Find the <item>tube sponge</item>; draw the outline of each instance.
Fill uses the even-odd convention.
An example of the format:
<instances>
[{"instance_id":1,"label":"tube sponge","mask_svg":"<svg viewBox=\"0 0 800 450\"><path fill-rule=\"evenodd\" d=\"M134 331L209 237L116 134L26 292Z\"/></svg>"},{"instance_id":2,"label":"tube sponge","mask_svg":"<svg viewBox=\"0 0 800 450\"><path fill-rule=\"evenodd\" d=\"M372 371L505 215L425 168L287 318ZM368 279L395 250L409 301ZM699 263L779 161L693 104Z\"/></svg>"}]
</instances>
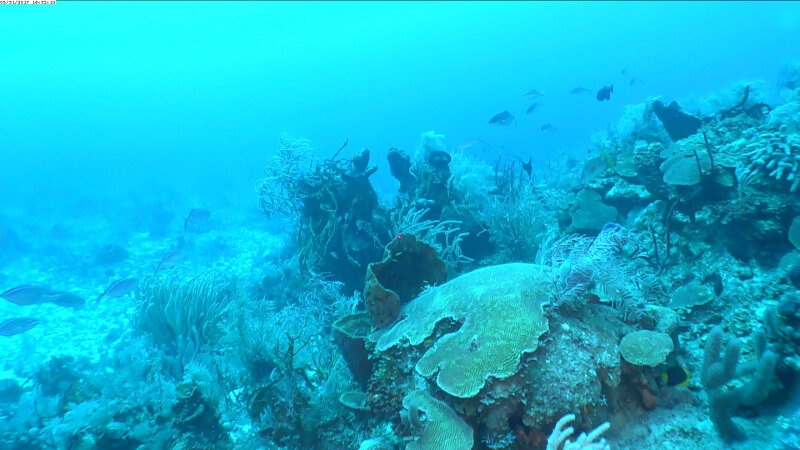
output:
<instances>
[{"instance_id":1,"label":"tube sponge","mask_svg":"<svg viewBox=\"0 0 800 450\"><path fill-rule=\"evenodd\" d=\"M740 405L754 406L760 403L767 397L778 359L778 355L768 349L766 335L760 330L755 333L754 340L757 360L750 363L738 364L741 351L741 341L733 337L722 352L723 331L719 325L712 329L707 338L701 375L701 382L707 392L709 400L710 417L721 437L727 440L746 440L746 433L732 420L732 413ZM750 380L737 387L726 387L727 383L735 379L739 379L750 375Z\"/></svg>"}]
</instances>

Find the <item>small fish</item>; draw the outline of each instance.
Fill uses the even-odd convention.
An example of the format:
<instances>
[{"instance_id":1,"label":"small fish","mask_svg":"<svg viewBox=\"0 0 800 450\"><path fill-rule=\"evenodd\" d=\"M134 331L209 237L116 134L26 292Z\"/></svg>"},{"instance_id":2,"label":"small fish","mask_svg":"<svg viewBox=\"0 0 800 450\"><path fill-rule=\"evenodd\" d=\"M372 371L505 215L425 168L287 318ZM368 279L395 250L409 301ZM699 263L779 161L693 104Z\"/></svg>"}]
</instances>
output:
<instances>
[{"instance_id":1,"label":"small fish","mask_svg":"<svg viewBox=\"0 0 800 450\"><path fill-rule=\"evenodd\" d=\"M538 109L541 104L537 102L533 102L526 110L526 114L530 114L534 112Z\"/></svg>"},{"instance_id":2,"label":"small fish","mask_svg":"<svg viewBox=\"0 0 800 450\"><path fill-rule=\"evenodd\" d=\"M690 372L684 368L679 366L675 366L667 369L663 372L657 380L659 384L674 387L687 387L691 378Z\"/></svg>"},{"instance_id":3,"label":"small fish","mask_svg":"<svg viewBox=\"0 0 800 450\"><path fill-rule=\"evenodd\" d=\"M605 159L596 157L594 157L587 160L582 170L582 177L584 181L589 181L595 178L600 175L604 172L609 168L608 164Z\"/></svg>"},{"instance_id":4,"label":"small fish","mask_svg":"<svg viewBox=\"0 0 800 450\"><path fill-rule=\"evenodd\" d=\"M486 149L486 142L480 139L467 139L458 145L459 150L464 151L475 149Z\"/></svg>"},{"instance_id":5,"label":"small fish","mask_svg":"<svg viewBox=\"0 0 800 450\"><path fill-rule=\"evenodd\" d=\"M490 119L488 123L492 125L509 126L512 122L516 124L515 115L506 110L495 115Z\"/></svg>"},{"instance_id":6,"label":"small fish","mask_svg":"<svg viewBox=\"0 0 800 450\"><path fill-rule=\"evenodd\" d=\"M159 263L155 271L156 275L161 269L165 269L173 267L181 261L185 255L184 251L179 248L174 250L170 251L166 254L164 256Z\"/></svg>"},{"instance_id":7,"label":"small fish","mask_svg":"<svg viewBox=\"0 0 800 450\"><path fill-rule=\"evenodd\" d=\"M59 306L66 307L70 307L75 309L79 309L83 307L86 301L81 297L77 295L71 293L65 292L56 292L56 293L45 296L45 302L51 303Z\"/></svg>"},{"instance_id":8,"label":"small fish","mask_svg":"<svg viewBox=\"0 0 800 450\"><path fill-rule=\"evenodd\" d=\"M605 86L598 91L596 95L596 99L601 102L603 101L610 100L611 94L612 92L613 94L613 84L609 86Z\"/></svg>"},{"instance_id":9,"label":"small fish","mask_svg":"<svg viewBox=\"0 0 800 450\"><path fill-rule=\"evenodd\" d=\"M23 333L35 327L40 322L36 319L27 317L19 317L17 318L11 318L0 323L0 336L4 336L8 337Z\"/></svg>"},{"instance_id":10,"label":"small fish","mask_svg":"<svg viewBox=\"0 0 800 450\"><path fill-rule=\"evenodd\" d=\"M190 212L188 216L184 221L184 231L186 231L190 223L200 223L208 219L211 215L210 211L204 209L194 208Z\"/></svg>"},{"instance_id":11,"label":"small fish","mask_svg":"<svg viewBox=\"0 0 800 450\"><path fill-rule=\"evenodd\" d=\"M634 87L632 86L637 86L643 83L643 81L642 79L637 77L632 77L629 82L629 86Z\"/></svg>"},{"instance_id":12,"label":"small fish","mask_svg":"<svg viewBox=\"0 0 800 450\"><path fill-rule=\"evenodd\" d=\"M523 99L532 100L536 99L540 99L544 97L544 93L539 91L535 89L532 89L523 94Z\"/></svg>"},{"instance_id":13,"label":"small fish","mask_svg":"<svg viewBox=\"0 0 800 450\"><path fill-rule=\"evenodd\" d=\"M12 303L22 306L40 304L46 302L46 297L57 293L59 292L46 286L38 285L21 285L3 292L0 297Z\"/></svg>"},{"instance_id":14,"label":"small fish","mask_svg":"<svg viewBox=\"0 0 800 450\"><path fill-rule=\"evenodd\" d=\"M591 92L592 91L584 87L575 87L577 88L573 88L570 92L571 95L579 95Z\"/></svg>"},{"instance_id":15,"label":"small fish","mask_svg":"<svg viewBox=\"0 0 800 450\"><path fill-rule=\"evenodd\" d=\"M138 285L138 279L134 278L127 278L113 281L97 299L98 300L105 296L105 297L116 298L124 296L135 290Z\"/></svg>"},{"instance_id":16,"label":"small fish","mask_svg":"<svg viewBox=\"0 0 800 450\"><path fill-rule=\"evenodd\" d=\"M552 133L558 131L558 128L557 128L548 122L549 123L546 123L540 127L540 131L544 133Z\"/></svg>"},{"instance_id":17,"label":"small fish","mask_svg":"<svg viewBox=\"0 0 800 450\"><path fill-rule=\"evenodd\" d=\"M627 68L623 68L620 72L620 73L622 76L626 76L628 75L628 71Z\"/></svg>"},{"instance_id":18,"label":"small fish","mask_svg":"<svg viewBox=\"0 0 800 450\"><path fill-rule=\"evenodd\" d=\"M519 158L522 166L523 171L528 174L529 178L532 176L532 157L529 157L528 163L524 162L521 158Z\"/></svg>"}]
</instances>

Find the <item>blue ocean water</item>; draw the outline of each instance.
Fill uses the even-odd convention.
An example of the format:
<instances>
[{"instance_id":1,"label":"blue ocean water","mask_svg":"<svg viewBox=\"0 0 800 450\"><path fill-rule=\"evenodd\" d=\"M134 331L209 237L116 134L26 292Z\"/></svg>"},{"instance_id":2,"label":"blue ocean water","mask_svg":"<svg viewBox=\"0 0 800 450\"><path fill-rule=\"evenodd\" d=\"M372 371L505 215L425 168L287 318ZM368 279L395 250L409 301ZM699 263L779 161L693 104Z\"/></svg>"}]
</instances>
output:
<instances>
[{"instance_id":1,"label":"blue ocean water","mask_svg":"<svg viewBox=\"0 0 800 450\"><path fill-rule=\"evenodd\" d=\"M799 110L800 3L781 2L60 2L56 5L0 5L0 293L0 448L480 448L537 449L564 414L579 414L576 429L589 431L609 420L612 448L648 448L660 438L677 448L726 448L742 441L765 448L797 448L796 405L774 399L796 390L798 346L797 256L800 208L794 175L800 162ZM615 374L572 386L584 393L534 392L524 381L536 348L516 352L512 372L488 371L498 413L490 416L487 397L455 395L431 373L414 373L418 357L450 330L436 320L408 355L392 345L376 350L364 375L332 323L367 309L367 329L380 334L406 314L414 298L466 274L514 263L536 264L553 270L548 312L548 347L580 345L580 333L598 332L574 365ZM693 375L689 388L655 386L661 374L705 373L704 344L717 323L744 341L747 359L761 362L757 393L736 402L734 426L708 418L720 387ZM618 355L623 336L642 330L658 332L675 341L669 358L631 370ZM402 294L385 324L375 317L370 276ZM474 443L424 437L439 416L460 419ZM607 304L622 312L619 323L600 333L574 313ZM675 99L684 115L670 122L652 111L659 98L666 106ZM411 169L393 174L387 159L393 147L404 151ZM588 276L579 271L611 259L619 257L619 271ZM699 124L678 140L670 131L687 114ZM680 323L665 333L652 317L680 313ZM366 266L423 254L398 270ZM762 327L769 335L768 351L757 345ZM449 319L467 325L474 310ZM661 427L652 439L640 434L648 427ZM133 278L138 281L116 289L110 283ZM368 163L357 160L361 150L369 148ZM356 407L342 399L362 394ZM429 262L441 270L417 273ZM621 223L627 235L603 224ZM568 350L544 356L568 359ZM506 124L491 120L505 111ZM401 176L413 175L407 190Z\"/></svg>"}]
</instances>

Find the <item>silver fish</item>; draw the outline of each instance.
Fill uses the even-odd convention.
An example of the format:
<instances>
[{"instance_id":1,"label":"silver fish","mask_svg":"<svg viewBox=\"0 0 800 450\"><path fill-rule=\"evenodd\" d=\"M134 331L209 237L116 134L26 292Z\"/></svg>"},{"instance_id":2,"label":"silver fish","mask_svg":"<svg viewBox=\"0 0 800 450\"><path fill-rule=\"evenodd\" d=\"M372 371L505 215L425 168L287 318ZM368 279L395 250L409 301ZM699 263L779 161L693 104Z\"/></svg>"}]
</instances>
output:
<instances>
[{"instance_id":1,"label":"silver fish","mask_svg":"<svg viewBox=\"0 0 800 450\"><path fill-rule=\"evenodd\" d=\"M210 211L203 209L197 208L193 208L187 217L184 221L184 231L186 231L190 223L199 223L204 221L208 219L211 215Z\"/></svg>"},{"instance_id":2,"label":"silver fish","mask_svg":"<svg viewBox=\"0 0 800 450\"><path fill-rule=\"evenodd\" d=\"M488 123L492 125L509 126L512 122L516 123L514 115L506 110L493 116Z\"/></svg>"},{"instance_id":3,"label":"silver fish","mask_svg":"<svg viewBox=\"0 0 800 450\"><path fill-rule=\"evenodd\" d=\"M540 127L540 131L544 133L550 133L554 132L558 130L558 128L557 128L548 122L549 123L546 123Z\"/></svg>"},{"instance_id":4,"label":"silver fish","mask_svg":"<svg viewBox=\"0 0 800 450\"><path fill-rule=\"evenodd\" d=\"M526 110L526 114L530 114L534 112L538 109L541 104L537 102L533 102Z\"/></svg>"},{"instance_id":5,"label":"silver fish","mask_svg":"<svg viewBox=\"0 0 800 450\"><path fill-rule=\"evenodd\" d=\"M539 91L535 89L532 89L523 94L523 98L529 100L539 99L543 98L544 94L544 93Z\"/></svg>"},{"instance_id":6,"label":"silver fish","mask_svg":"<svg viewBox=\"0 0 800 450\"><path fill-rule=\"evenodd\" d=\"M0 323L0 336L12 336L23 333L35 327L40 322L36 319L27 317L20 317L16 318L11 318Z\"/></svg>"},{"instance_id":7,"label":"silver fish","mask_svg":"<svg viewBox=\"0 0 800 450\"><path fill-rule=\"evenodd\" d=\"M169 252L162 258L157 267L155 273L157 274L161 269L165 269L173 267L181 261L185 255L184 251L181 249L176 249Z\"/></svg>"},{"instance_id":8,"label":"silver fish","mask_svg":"<svg viewBox=\"0 0 800 450\"><path fill-rule=\"evenodd\" d=\"M135 290L138 285L138 279L134 278L128 278L113 281L97 299L98 300L105 296L105 297L116 298L124 296Z\"/></svg>"},{"instance_id":9,"label":"silver fish","mask_svg":"<svg viewBox=\"0 0 800 450\"><path fill-rule=\"evenodd\" d=\"M1 297L10 302L22 306L23 306L45 303L47 297L59 292L46 286L40 285L21 285L3 292L0 296Z\"/></svg>"},{"instance_id":10,"label":"silver fish","mask_svg":"<svg viewBox=\"0 0 800 450\"><path fill-rule=\"evenodd\" d=\"M83 307L85 303L85 299L77 295L71 293L65 292L56 292L56 293L44 296L44 301L54 304L58 306L69 307L76 309L79 309Z\"/></svg>"}]
</instances>

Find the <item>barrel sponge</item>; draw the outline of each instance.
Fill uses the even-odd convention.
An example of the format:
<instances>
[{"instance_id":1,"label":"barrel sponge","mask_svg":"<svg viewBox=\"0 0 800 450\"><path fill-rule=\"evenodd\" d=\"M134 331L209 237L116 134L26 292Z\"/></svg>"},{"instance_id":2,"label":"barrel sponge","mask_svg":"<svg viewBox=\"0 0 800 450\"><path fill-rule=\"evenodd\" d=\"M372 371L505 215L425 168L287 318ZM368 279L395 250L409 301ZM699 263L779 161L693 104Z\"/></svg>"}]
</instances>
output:
<instances>
[{"instance_id":1,"label":"barrel sponge","mask_svg":"<svg viewBox=\"0 0 800 450\"><path fill-rule=\"evenodd\" d=\"M414 414L418 414L418 410L424 412L426 419L420 425L420 438L407 444L406 450L469 450L473 448L474 442L472 428L466 423L444 402L434 398L424 391L417 390L408 393L403 399L403 406ZM417 423L419 418L414 418L410 423Z\"/></svg>"},{"instance_id":2,"label":"barrel sponge","mask_svg":"<svg viewBox=\"0 0 800 450\"><path fill-rule=\"evenodd\" d=\"M429 378L438 372L436 383L445 392L458 398L471 398L478 394L490 376L500 379L514 375L518 371L521 355L537 350L539 337L550 330L542 308L548 297L549 268L534 264L515 263L481 268L427 291L403 306L399 315L403 318L388 330L374 333L377 351L385 351L406 341L414 347L432 336L437 323L449 319L462 324L457 331L441 336L417 362L415 367L418 373Z\"/></svg>"}]
</instances>

